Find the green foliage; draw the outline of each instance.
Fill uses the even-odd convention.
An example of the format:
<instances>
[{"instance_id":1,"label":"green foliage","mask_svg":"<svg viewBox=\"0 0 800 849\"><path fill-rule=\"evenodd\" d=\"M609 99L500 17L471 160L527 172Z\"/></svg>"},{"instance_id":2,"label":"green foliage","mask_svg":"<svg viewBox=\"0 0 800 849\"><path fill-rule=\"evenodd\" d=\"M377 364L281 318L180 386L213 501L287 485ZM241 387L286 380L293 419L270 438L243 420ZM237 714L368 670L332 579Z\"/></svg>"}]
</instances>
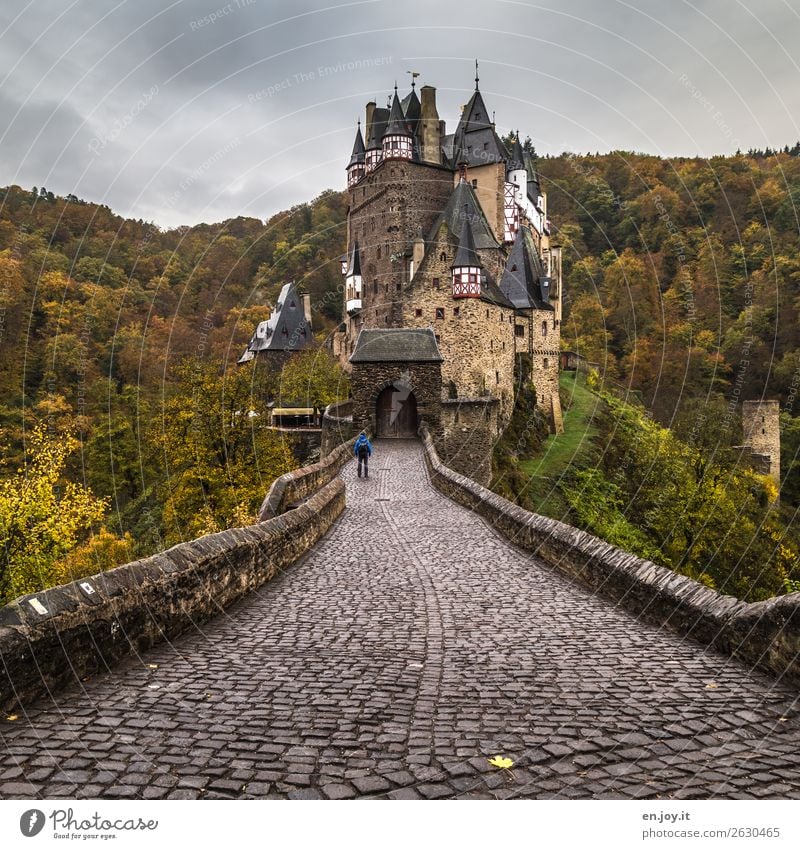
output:
<instances>
[{"instance_id":1,"label":"green foliage","mask_svg":"<svg viewBox=\"0 0 800 849\"><path fill-rule=\"evenodd\" d=\"M188 539L236 525L251 524L272 480L294 466L288 443L270 428L266 397L253 391L252 368L244 367L220 376L216 368L200 361L188 360L177 369L184 389L165 402L159 428L159 444L165 475L161 487L167 543Z\"/></svg>"},{"instance_id":2,"label":"green foliage","mask_svg":"<svg viewBox=\"0 0 800 849\"><path fill-rule=\"evenodd\" d=\"M783 593L786 579L800 579L798 551L773 504L776 492L773 482L729 460L725 449L696 437L691 445L651 419L645 411L604 393L605 412L601 419L602 461L598 468L571 474L562 488L578 523L612 543L649 558L729 594L751 601Z\"/></svg>"}]
</instances>

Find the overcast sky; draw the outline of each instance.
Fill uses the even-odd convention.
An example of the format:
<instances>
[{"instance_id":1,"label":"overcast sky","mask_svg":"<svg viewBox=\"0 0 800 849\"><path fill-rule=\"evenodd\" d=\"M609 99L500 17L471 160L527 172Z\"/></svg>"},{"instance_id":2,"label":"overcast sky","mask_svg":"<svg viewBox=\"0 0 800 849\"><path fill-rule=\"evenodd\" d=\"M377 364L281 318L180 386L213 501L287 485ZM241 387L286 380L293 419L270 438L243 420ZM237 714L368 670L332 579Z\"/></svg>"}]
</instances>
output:
<instances>
[{"instance_id":1,"label":"overcast sky","mask_svg":"<svg viewBox=\"0 0 800 849\"><path fill-rule=\"evenodd\" d=\"M383 104L395 83L407 91L411 69L420 72L418 83L437 86L439 112L451 130L474 84L474 58L480 59L480 86L502 132L514 127L532 137L538 152L636 150L665 155L712 155L749 147L782 146L800 139L800 2L796 0L543 0L357 0L330 5L311 0L2 0L0 15L0 184L34 185L104 203L120 214L171 226L249 215L261 218L318 195L325 188L342 189L356 122L367 99Z\"/></svg>"}]
</instances>

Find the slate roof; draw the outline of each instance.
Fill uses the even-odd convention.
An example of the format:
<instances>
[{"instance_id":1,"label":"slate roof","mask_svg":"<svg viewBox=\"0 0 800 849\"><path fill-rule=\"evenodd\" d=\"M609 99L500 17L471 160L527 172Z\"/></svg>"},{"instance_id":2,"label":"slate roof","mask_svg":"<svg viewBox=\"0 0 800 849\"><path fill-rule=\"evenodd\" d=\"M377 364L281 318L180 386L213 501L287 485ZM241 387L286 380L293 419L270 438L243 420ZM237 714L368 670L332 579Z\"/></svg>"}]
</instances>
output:
<instances>
[{"instance_id":1,"label":"slate roof","mask_svg":"<svg viewBox=\"0 0 800 849\"><path fill-rule=\"evenodd\" d=\"M476 252L474 240L469 216L464 215L462 228L455 257L451 267L482 267L481 261Z\"/></svg>"},{"instance_id":2,"label":"slate roof","mask_svg":"<svg viewBox=\"0 0 800 849\"><path fill-rule=\"evenodd\" d=\"M524 152L519 139L518 131L512 142L509 152L509 159L507 165L508 171L521 170L525 170Z\"/></svg>"},{"instance_id":3,"label":"slate roof","mask_svg":"<svg viewBox=\"0 0 800 849\"><path fill-rule=\"evenodd\" d=\"M387 124L384 135L411 135L411 133L397 93L396 87L395 89Z\"/></svg>"},{"instance_id":4,"label":"slate roof","mask_svg":"<svg viewBox=\"0 0 800 849\"><path fill-rule=\"evenodd\" d=\"M350 363L403 362L442 362L443 358L440 353L433 330L427 328L369 329L361 329L357 339L355 349L350 358Z\"/></svg>"},{"instance_id":5,"label":"slate roof","mask_svg":"<svg viewBox=\"0 0 800 849\"><path fill-rule=\"evenodd\" d=\"M367 145L367 149L380 148L389 118L390 110L386 108L380 108L376 107L373 112L373 118L371 128Z\"/></svg>"},{"instance_id":6,"label":"slate roof","mask_svg":"<svg viewBox=\"0 0 800 849\"><path fill-rule=\"evenodd\" d=\"M252 359L256 353L268 351L297 351L305 349L313 344L312 327L305 317L302 299L295 283L288 283L283 286L274 310L268 320L260 322L246 350L238 362L243 363Z\"/></svg>"},{"instance_id":7,"label":"slate roof","mask_svg":"<svg viewBox=\"0 0 800 849\"><path fill-rule=\"evenodd\" d=\"M365 161L365 148L359 121L351 157L347 167L350 167L357 164L363 164Z\"/></svg>"},{"instance_id":8,"label":"slate roof","mask_svg":"<svg viewBox=\"0 0 800 849\"><path fill-rule=\"evenodd\" d=\"M417 124L421 116L421 104L413 86L411 92L402 99L401 106L407 120L411 125L413 130L416 130Z\"/></svg>"},{"instance_id":9,"label":"slate roof","mask_svg":"<svg viewBox=\"0 0 800 849\"><path fill-rule=\"evenodd\" d=\"M505 268L500 281L500 289L504 296L518 309L537 309L552 310L553 306L549 302L549 279L545 276L543 267L528 229L522 226L517 234Z\"/></svg>"},{"instance_id":10,"label":"slate roof","mask_svg":"<svg viewBox=\"0 0 800 849\"><path fill-rule=\"evenodd\" d=\"M437 218L429 232L427 241L434 242L442 223L446 224L450 236L454 241L460 238L464 218L469 217L475 249L491 249L500 247L485 216L472 186L464 180L458 182L442 212Z\"/></svg>"},{"instance_id":11,"label":"slate roof","mask_svg":"<svg viewBox=\"0 0 800 849\"><path fill-rule=\"evenodd\" d=\"M360 253L357 240L355 240L349 256L346 277L361 276L360 261Z\"/></svg>"}]
</instances>

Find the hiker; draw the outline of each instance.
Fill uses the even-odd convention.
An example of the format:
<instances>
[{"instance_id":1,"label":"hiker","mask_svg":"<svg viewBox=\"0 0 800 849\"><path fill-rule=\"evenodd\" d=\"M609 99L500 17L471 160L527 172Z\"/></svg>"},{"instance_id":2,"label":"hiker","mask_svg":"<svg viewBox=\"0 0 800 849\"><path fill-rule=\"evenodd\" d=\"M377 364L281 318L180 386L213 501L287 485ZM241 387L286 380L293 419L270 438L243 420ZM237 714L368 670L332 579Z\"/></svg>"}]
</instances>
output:
<instances>
[{"instance_id":1,"label":"hiker","mask_svg":"<svg viewBox=\"0 0 800 849\"><path fill-rule=\"evenodd\" d=\"M354 454L358 459L358 477L361 477L363 462L364 477L368 479L368 459L372 452L372 447L364 430L359 435L354 446Z\"/></svg>"}]
</instances>

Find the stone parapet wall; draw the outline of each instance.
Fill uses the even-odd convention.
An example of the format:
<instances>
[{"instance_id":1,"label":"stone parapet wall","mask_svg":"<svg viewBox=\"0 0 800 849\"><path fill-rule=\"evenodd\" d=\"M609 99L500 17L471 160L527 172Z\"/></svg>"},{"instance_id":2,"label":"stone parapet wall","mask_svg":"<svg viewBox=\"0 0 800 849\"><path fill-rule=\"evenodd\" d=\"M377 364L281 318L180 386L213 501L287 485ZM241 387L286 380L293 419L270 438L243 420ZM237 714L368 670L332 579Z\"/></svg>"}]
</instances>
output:
<instances>
[{"instance_id":1,"label":"stone parapet wall","mask_svg":"<svg viewBox=\"0 0 800 849\"><path fill-rule=\"evenodd\" d=\"M327 406L322 416L321 454L321 458L325 458L336 448L352 439L354 435L353 416L353 403L351 399L344 401L336 402Z\"/></svg>"},{"instance_id":2,"label":"stone parapet wall","mask_svg":"<svg viewBox=\"0 0 800 849\"><path fill-rule=\"evenodd\" d=\"M669 628L777 676L785 682L800 686L800 593L748 604L710 589L695 581L621 550L587 533L552 519L528 512L444 465L439 458L430 433L423 425L421 429L426 464L434 486L450 498L485 518L495 530L522 548L535 553L538 558L646 621Z\"/></svg>"},{"instance_id":3,"label":"stone parapet wall","mask_svg":"<svg viewBox=\"0 0 800 849\"><path fill-rule=\"evenodd\" d=\"M492 471L492 455L494 443L498 436L499 423L498 419L499 403L495 398L459 398L442 401L441 437L436 439L436 446L450 468L468 475L478 482L488 485Z\"/></svg>"},{"instance_id":4,"label":"stone parapet wall","mask_svg":"<svg viewBox=\"0 0 800 849\"><path fill-rule=\"evenodd\" d=\"M263 502L259 514L259 521L265 521L281 515L291 508L332 481L346 461L351 458L354 440L350 439L347 443L341 444L326 456L320 462L294 470L281 476L274 481Z\"/></svg>"},{"instance_id":5,"label":"stone parapet wall","mask_svg":"<svg viewBox=\"0 0 800 849\"><path fill-rule=\"evenodd\" d=\"M176 546L164 552L76 582L17 599L0 610L0 710L10 712L75 681L106 671L123 658L144 652L157 643L176 638L219 613L290 566L323 536L345 507L344 483L337 478L326 485L302 506L266 522L243 528L231 529Z\"/></svg>"}]
</instances>

